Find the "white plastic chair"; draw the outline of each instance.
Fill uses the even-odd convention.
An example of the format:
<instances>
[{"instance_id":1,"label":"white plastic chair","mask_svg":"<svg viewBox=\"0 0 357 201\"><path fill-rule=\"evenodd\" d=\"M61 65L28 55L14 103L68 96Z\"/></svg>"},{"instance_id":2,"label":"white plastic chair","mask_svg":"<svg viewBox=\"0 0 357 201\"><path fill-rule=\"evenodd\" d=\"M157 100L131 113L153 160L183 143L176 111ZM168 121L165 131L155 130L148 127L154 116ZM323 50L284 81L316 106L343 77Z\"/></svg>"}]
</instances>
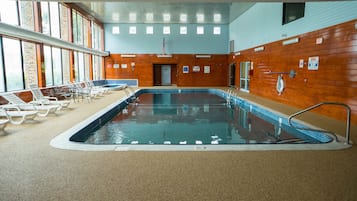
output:
<instances>
[{"instance_id":1,"label":"white plastic chair","mask_svg":"<svg viewBox=\"0 0 357 201\"><path fill-rule=\"evenodd\" d=\"M33 96L33 100L31 103L37 104L40 105L56 105L61 106L57 109L59 110L63 108L68 108L70 101L66 100L58 100L56 97L44 96L40 89L35 85L30 85L30 90Z\"/></svg>"}]
</instances>

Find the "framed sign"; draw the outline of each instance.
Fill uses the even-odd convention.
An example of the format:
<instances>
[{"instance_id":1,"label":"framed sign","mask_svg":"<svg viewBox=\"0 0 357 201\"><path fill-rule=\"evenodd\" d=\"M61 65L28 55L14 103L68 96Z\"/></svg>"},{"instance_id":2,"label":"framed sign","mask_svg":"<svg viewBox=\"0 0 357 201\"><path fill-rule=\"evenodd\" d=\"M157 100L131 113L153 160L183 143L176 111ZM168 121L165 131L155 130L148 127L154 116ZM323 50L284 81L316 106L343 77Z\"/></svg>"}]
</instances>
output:
<instances>
[{"instance_id":1,"label":"framed sign","mask_svg":"<svg viewBox=\"0 0 357 201\"><path fill-rule=\"evenodd\" d=\"M183 66L183 73L189 73L189 66Z\"/></svg>"},{"instance_id":2,"label":"framed sign","mask_svg":"<svg viewBox=\"0 0 357 201\"><path fill-rule=\"evenodd\" d=\"M204 73L209 74L210 72L210 66L204 66Z\"/></svg>"},{"instance_id":3,"label":"framed sign","mask_svg":"<svg viewBox=\"0 0 357 201\"><path fill-rule=\"evenodd\" d=\"M115 64L114 63L113 68L119 68L120 65L119 64Z\"/></svg>"},{"instance_id":4,"label":"framed sign","mask_svg":"<svg viewBox=\"0 0 357 201\"><path fill-rule=\"evenodd\" d=\"M121 68L127 68L127 64L121 64Z\"/></svg>"},{"instance_id":5,"label":"framed sign","mask_svg":"<svg viewBox=\"0 0 357 201\"><path fill-rule=\"evenodd\" d=\"M195 72L199 72L200 70L200 66L193 66L192 71Z\"/></svg>"}]
</instances>

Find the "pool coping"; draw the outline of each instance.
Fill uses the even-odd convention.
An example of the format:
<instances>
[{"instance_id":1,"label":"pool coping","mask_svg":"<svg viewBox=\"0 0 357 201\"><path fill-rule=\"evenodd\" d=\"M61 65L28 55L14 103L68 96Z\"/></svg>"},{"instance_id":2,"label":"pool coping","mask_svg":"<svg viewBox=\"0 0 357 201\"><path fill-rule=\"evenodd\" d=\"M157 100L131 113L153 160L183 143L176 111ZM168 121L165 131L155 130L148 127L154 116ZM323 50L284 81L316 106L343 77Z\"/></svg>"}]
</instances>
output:
<instances>
[{"instance_id":1,"label":"pool coping","mask_svg":"<svg viewBox=\"0 0 357 201\"><path fill-rule=\"evenodd\" d=\"M147 145L137 144L133 145L125 144L115 144L111 145L105 144L98 145L92 144L86 144L78 142L74 142L69 140L72 135L84 128L92 122L121 103L127 100L128 97L123 97L90 116L83 121L75 125L64 132L58 135L50 141L50 145L56 148L68 150L89 151L252 151L285 150L336 150L345 149L351 147L351 144L344 143L345 139L344 137L337 135L339 141L333 140L331 142L319 144L221 144L183 145L169 145L161 144ZM285 114L249 100L239 97L240 99L278 115L286 118L289 116ZM294 120L295 122L311 128L319 129L317 127L300 120ZM130 96L138 92L144 89L135 89ZM219 89L214 89L225 94L226 91ZM334 138L331 134L325 134L333 138Z\"/></svg>"}]
</instances>

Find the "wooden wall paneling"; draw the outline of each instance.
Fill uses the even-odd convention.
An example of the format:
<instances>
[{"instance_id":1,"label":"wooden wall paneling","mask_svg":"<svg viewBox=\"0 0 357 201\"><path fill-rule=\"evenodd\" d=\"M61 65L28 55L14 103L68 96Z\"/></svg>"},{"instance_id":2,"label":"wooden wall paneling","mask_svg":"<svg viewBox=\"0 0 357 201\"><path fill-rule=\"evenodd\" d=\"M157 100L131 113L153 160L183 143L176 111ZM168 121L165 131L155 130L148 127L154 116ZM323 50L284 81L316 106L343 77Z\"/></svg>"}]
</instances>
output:
<instances>
[{"instance_id":1,"label":"wooden wall paneling","mask_svg":"<svg viewBox=\"0 0 357 201\"><path fill-rule=\"evenodd\" d=\"M254 62L253 76L251 78L251 82L250 93L284 103L290 105L305 108L323 101L334 101L346 103L352 108L352 122L357 125L357 31L354 27L356 20L352 21L305 34L299 35L299 42L294 44L286 45L282 45L282 40L267 44L264 44L265 50L261 52L254 52L254 48L239 52L242 53L234 59L238 66L240 61L250 61ZM279 96L276 91L277 74L270 75L263 73L271 70L275 72L288 72L291 70L295 70L297 74L295 78L291 78L287 75L282 75L285 81L286 87L283 93ZM346 114L340 107L324 106L315 111L319 113L343 120ZM313 56L319 56L319 70L307 70L308 58ZM304 64L303 68L299 68L299 60L304 59ZM316 38L322 38L322 44L316 44ZM237 78L239 75L239 68L238 70Z\"/></svg>"}]
</instances>

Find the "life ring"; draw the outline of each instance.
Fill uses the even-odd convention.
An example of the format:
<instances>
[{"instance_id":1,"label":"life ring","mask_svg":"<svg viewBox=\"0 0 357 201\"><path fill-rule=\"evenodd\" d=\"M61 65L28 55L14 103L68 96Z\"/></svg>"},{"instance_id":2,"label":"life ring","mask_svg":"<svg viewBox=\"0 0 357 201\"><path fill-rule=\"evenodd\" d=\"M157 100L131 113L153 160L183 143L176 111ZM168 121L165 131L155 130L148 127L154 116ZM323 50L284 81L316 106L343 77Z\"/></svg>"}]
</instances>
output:
<instances>
[{"instance_id":1,"label":"life ring","mask_svg":"<svg viewBox=\"0 0 357 201\"><path fill-rule=\"evenodd\" d=\"M278 81L277 79L276 89L279 95L281 95L285 87L285 85L282 75L278 75Z\"/></svg>"}]
</instances>

